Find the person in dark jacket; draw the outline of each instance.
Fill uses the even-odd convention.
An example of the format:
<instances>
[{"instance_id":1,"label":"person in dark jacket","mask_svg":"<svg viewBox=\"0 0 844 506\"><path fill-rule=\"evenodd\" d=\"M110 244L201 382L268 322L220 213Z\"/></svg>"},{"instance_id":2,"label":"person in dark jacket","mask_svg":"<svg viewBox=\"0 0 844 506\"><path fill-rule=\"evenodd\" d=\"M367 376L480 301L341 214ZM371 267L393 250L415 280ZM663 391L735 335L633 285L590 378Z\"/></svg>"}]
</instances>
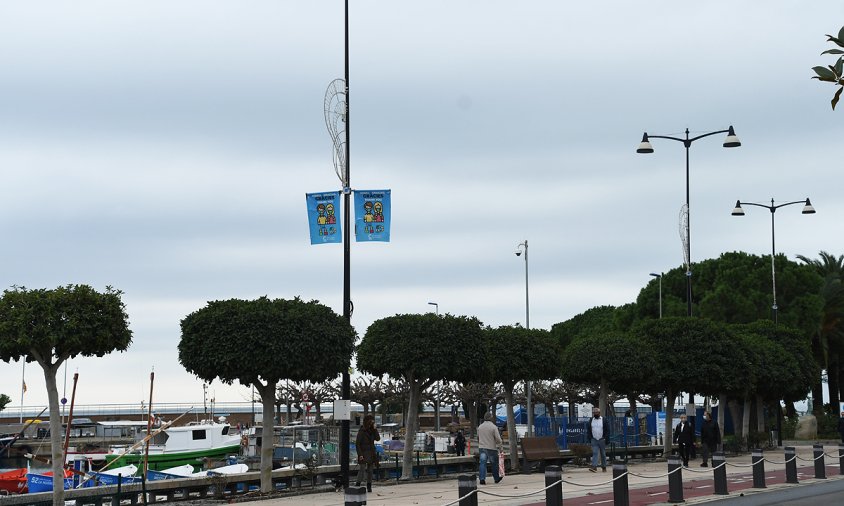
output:
<instances>
[{"instance_id":1,"label":"person in dark jacket","mask_svg":"<svg viewBox=\"0 0 844 506\"><path fill-rule=\"evenodd\" d=\"M356 437L356 447L358 455L359 472L357 477L356 486L360 486L366 472L366 483L367 491L372 492L372 483L373 469L378 463L378 457L375 447L375 442L380 440L380 436L375 426L374 418L371 414L364 417L363 424Z\"/></svg>"},{"instance_id":2,"label":"person in dark jacket","mask_svg":"<svg viewBox=\"0 0 844 506\"><path fill-rule=\"evenodd\" d=\"M598 459L600 458L601 465L603 472L606 472L606 448L610 435L610 429L609 422L606 417L601 417L601 410L598 408L593 408L593 417L588 424L586 428L587 436L587 441L592 445L592 461L589 470L592 472L597 472Z\"/></svg>"},{"instance_id":3,"label":"person in dark jacket","mask_svg":"<svg viewBox=\"0 0 844 506\"><path fill-rule=\"evenodd\" d=\"M718 446L721 442L721 436L720 429L716 421L712 419L711 413L707 412L704 412L703 417L703 423L701 427L701 435L702 457L703 461L700 467L708 467L708 461L712 453L717 451Z\"/></svg>"},{"instance_id":4,"label":"person in dark jacket","mask_svg":"<svg viewBox=\"0 0 844 506\"><path fill-rule=\"evenodd\" d=\"M466 441L465 437L462 432L462 430L458 430L457 434L454 441L454 445L457 456L465 456Z\"/></svg>"},{"instance_id":5,"label":"person in dark jacket","mask_svg":"<svg viewBox=\"0 0 844 506\"><path fill-rule=\"evenodd\" d=\"M678 444L680 456L682 459L684 467L688 467L691 446L694 442L694 434L693 429L687 419L686 415L681 415L680 421L675 428L673 438L674 443Z\"/></svg>"}]
</instances>

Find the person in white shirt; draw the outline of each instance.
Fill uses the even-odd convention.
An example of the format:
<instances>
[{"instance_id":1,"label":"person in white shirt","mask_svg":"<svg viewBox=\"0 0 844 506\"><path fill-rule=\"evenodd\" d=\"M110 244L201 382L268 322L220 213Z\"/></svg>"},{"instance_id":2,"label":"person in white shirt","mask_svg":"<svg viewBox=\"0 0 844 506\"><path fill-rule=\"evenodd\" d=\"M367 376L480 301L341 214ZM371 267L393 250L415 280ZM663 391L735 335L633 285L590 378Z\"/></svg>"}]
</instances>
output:
<instances>
[{"instance_id":1,"label":"person in white shirt","mask_svg":"<svg viewBox=\"0 0 844 506\"><path fill-rule=\"evenodd\" d=\"M593 417L590 421L587 430L587 440L591 443L592 449L592 459L590 469L591 472L597 472L598 459L599 455L603 472L606 472L606 445L610 435L610 429L608 420L601 416L601 412L599 408L593 408Z\"/></svg>"},{"instance_id":2,"label":"person in white shirt","mask_svg":"<svg viewBox=\"0 0 844 506\"><path fill-rule=\"evenodd\" d=\"M499 483L503 479L499 473L499 467L498 452L502 447L502 440L497 427L492 421L493 417L492 413L485 414L485 420L477 429L479 443L478 441L480 463L479 468L479 479L481 485L485 485L486 471L487 460L491 462L492 468L492 473L495 483Z\"/></svg>"}]
</instances>

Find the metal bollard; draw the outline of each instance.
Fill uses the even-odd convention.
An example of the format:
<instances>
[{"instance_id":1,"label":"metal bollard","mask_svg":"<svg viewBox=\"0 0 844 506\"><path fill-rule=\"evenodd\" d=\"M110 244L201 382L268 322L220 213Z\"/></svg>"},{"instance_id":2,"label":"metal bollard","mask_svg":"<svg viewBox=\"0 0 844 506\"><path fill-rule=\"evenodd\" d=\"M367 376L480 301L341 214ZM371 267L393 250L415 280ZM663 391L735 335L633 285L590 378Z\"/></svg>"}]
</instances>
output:
<instances>
[{"instance_id":1,"label":"metal bollard","mask_svg":"<svg viewBox=\"0 0 844 506\"><path fill-rule=\"evenodd\" d=\"M360 486L362 487L349 487L345 488L344 506L363 506L367 504L366 495L366 487Z\"/></svg>"},{"instance_id":2,"label":"metal bollard","mask_svg":"<svg viewBox=\"0 0 844 506\"><path fill-rule=\"evenodd\" d=\"M669 503L680 503L684 502L683 496L682 479L682 468L681 470L682 461L679 456L670 456L668 459L668 464L669 478Z\"/></svg>"},{"instance_id":3,"label":"metal bollard","mask_svg":"<svg viewBox=\"0 0 844 506\"><path fill-rule=\"evenodd\" d=\"M714 477L714 495L728 495L727 478L725 456L723 452L714 452L712 455L712 462Z\"/></svg>"},{"instance_id":4,"label":"metal bollard","mask_svg":"<svg viewBox=\"0 0 844 506\"><path fill-rule=\"evenodd\" d=\"M814 467L815 471L815 479L826 479L826 474L824 458L823 454L824 454L823 446L819 444L815 444L813 447Z\"/></svg>"},{"instance_id":5,"label":"metal bollard","mask_svg":"<svg viewBox=\"0 0 844 506\"><path fill-rule=\"evenodd\" d=\"M477 489L477 484L476 475L458 475L458 490L459 506L478 506Z\"/></svg>"},{"instance_id":6,"label":"metal bollard","mask_svg":"<svg viewBox=\"0 0 844 506\"><path fill-rule=\"evenodd\" d=\"M562 475L561 466L552 466L545 467L545 484L547 488L546 491L546 506L562 506L563 500L562 482L561 481ZM556 485L552 486L551 485L556 483Z\"/></svg>"},{"instance_id":7,"label":"metal bollard","mask_svg":"<svg viewBox=\"0 0 844 506\"><path fill-rule=\"evenodd\" d=\"M839 473L844 476L844 444L839 444Z\"/></svg>"},{"instance_id":8,"label":"metal bollard","mask_svg":"<svg viewBox=\"0 0 844 506\"><path fill-rule=\"evenodd\" d=\"M614 479L613 486L614 506L629 506L629 491L627 474L627 465L622 463L612 465Z\"/></svg>"},{"instance_id":9,"label":"metal bollard","mask_svg":"<svg viewBox=\"0 0 844 506\"><path fill-rule=\"evenodd\" d=\"M786 462L786 483L793 484L799 483L797 475L797 471L796 452L795 447L790 447L788 446L784 448L784 455Z\"/></svg>"},{"instance_id":10,"label":"metal bollard","mask_svg":"<svg viewBox=\"0 0 844 506\"><path fill-rule=\"evenodd\" d=\"M766 488L765 482L763 449L752 449L753 479L753 488Z\"/></svg>"}]
</instances>

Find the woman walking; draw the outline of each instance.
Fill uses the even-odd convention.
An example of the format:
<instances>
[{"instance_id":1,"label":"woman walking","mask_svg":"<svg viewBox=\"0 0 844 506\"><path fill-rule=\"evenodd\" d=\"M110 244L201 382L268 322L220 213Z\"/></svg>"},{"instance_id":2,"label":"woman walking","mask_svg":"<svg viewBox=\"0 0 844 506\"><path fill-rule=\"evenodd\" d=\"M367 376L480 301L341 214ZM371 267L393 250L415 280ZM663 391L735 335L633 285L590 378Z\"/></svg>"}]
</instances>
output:
<instances>
[{"instance_id":1,"label":"woman walking","mask_svg":"<svg viewBox=\"0 0 844 506\"><path fill-rule=\"evenodd\" d=\"M372 483L373 467L378 466L378 458L375 447L375 442L380 440L380 436L376 428L373 415L369 414L364 417L363 424L356 437L356 447L358 455L359 472L357 478L356 486L360 486L366 472L366 485L368 493L372 491Z\"/></svg>"}]
</instances>

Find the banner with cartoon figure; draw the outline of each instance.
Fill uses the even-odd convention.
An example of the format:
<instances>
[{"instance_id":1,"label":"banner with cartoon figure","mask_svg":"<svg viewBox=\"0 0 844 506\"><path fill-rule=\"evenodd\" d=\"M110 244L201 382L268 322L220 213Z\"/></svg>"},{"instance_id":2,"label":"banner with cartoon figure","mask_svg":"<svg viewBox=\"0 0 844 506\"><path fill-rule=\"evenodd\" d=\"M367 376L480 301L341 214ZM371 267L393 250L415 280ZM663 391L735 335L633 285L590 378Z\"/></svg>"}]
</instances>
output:
<instances>
[{"instance_id":1,"label":"banner with cartoon figure","mask_svg":"<svg viewBox=\"0 0 844 506\"><path fill-rule=\"evenodd\" d=\"M337 217L337 212L340 207L340 191L333 192L311 193L306 193L306 198L311 244L338 243L342 243L342 238L340 221Z\"/></svg>"},{"instance_id":2,"label":"banner with cartoon figure","mask_svg":"<svg viewBox=\"0 0 844 506\"><path fill-rule=\"evenodd\" d=\"M355 190L354 195L355 221L355 229L356 241L375 241L390 242L391 202L391 190Z\"/></svg>"}]
</instances>

